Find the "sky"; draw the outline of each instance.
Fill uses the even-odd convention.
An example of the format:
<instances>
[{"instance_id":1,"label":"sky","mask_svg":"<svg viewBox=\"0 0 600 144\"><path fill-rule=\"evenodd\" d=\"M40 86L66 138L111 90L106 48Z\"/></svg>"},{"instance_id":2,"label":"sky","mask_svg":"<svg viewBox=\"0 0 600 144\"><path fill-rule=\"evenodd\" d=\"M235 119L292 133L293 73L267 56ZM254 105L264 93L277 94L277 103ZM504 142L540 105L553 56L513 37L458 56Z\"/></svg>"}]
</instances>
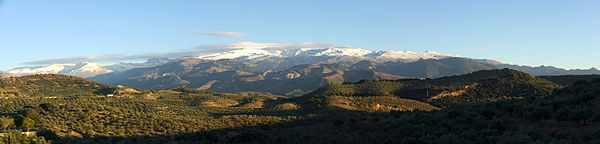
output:
<instances>
[{"instance_id":1,"label":"sky","mask_svg":"<svg viewBox=\"0 0 600 144\"><path fill-rule=\"evenodd\" d=\"M172 57L223 51L209 46L241 44L288 46L339 47L354 47L370 50L431 51L473 58L485 58L512 64L535 66L543 65L571 69L600 68L600 0L501 0L493 1L471 0L407 0L305 0L299 1L225 0L101 0L0 0L0 71L22 66L80 61L93 61L103 63L141 60L153 57Z\"/></svg>"}]
</instances>

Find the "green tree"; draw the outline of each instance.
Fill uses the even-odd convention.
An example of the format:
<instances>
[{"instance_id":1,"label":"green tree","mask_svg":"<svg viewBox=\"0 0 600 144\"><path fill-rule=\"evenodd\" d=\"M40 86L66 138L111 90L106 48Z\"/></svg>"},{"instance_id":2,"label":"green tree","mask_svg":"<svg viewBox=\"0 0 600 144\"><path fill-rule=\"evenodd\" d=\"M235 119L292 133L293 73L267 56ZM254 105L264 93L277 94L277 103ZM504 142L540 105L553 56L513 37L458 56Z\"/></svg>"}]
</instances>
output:
<instances>
[{"instance_id":1,"label":"green tree","mask_svg":"<svg viewBox=\"0 0 600 144\"><path fill-rule=\"evenodd\" d=\"M4 131L6 131L6 129L10 126L14 124L14 119L7 116L4 116L0 117L0 123L3 125L1 125Z\"/></svg>"},{"instance_id":2,"label":"green tree","mask_svg":"<svg viewBox=\"0 0 600 144\"><path fill-rule=\"evenodd\" d=\"M29 131L29 129L33 128L34 124L35 126L35 121L33 119L29 118L25 118L23 121L23 124L22 122L21 127L27 129L25 130Z\"/></svg>"},{"instance_id":3,"label":"green tree","mask_svg":"<svg viewBox=\"0 0 600 144\"><path fill-rule=\"evenodd\" d=\"M39 107L40 107L46 111L47 112L52 113L60 108L58 107L60 106L55 105L57 104L49 103L42 103L44 104L40 104Z\"/></svg>"},{"instance_id":4,"label":"green tree","mask_svg":"<svg viewBox=\"0 0 600 144\"><path fill-rule=\"evenodd\" d=\"M560 109L556 112L555 117L557 120L557 127L559 126L559 122L561 121L565 121L569 119L569 110L566 108L562 108Z\"/></svg>"},{"instance_id":5,"label":"green tree","mask_svg":"<svg viewBox=\"0 0 600 144\"><path fill-rule=\"evenodd\" d=\"M569 119L577 123L577 124L578 129L580 124L582 121L584 125L586 124L586 120L590 118L593 114L593 112L590 107L584 106L578 106L574 109L576 110L571 111L569 115Z\"/></svg>"},{"instance_id":6,"label":"green tree","mask_svg":"<svg viewBox=\"0 0 600 144\"><path fill-rule=\"evenodd\" d=\"M17 127L27 129L25 130L29 131L29 129L33 128L33 127L35 123L35 121L33 119L26 117L22 115L18 115L16 119L15 120L15 124Z\"/></svg>"},{"instance_id":7,"label":"green tree","mask_svg":"<svg viewBox=\"0 0 600 144\"><path fill-rule=\"evenodd\" d=\"M25 144L49 144L51 143L43 138L45 137L35 136L28 136L19 131L9 131L5 133L5 137L0 140L1 143L6 143Z\"/></svg>"},{"instance_id":8,"label":"green tree","mask_svg":"<svg viewBox=\"0 0 600 144\"><path fill-rule=\"evenodd\" d=\"M47 140L51 140L55 141L58 140L59 137L58 136L54 131L46 129L42 129L44 130L40 130L37 134L37 136L39 136L43 137Z\"/></svg>"},{"instance_id":9,"label":"green tree","mask_svg":"<svg viewBox=\"0 0 600 144\"><path fill-rule=\"evenodd\" d=\"M41 121L42 118L41 117L38 111L34 109L27 109L25 112L25 116L34 120L35 121Z\"/></svg>"}]
</instances>

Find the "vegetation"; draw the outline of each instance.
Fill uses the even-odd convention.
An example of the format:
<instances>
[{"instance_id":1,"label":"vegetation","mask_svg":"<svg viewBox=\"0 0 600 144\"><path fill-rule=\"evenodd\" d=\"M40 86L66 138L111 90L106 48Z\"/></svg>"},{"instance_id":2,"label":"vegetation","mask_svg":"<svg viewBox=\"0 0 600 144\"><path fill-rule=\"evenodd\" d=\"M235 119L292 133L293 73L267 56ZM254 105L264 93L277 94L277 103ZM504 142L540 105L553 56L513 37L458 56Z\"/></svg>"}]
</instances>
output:
<instances>
[{"instance_id":1,"label":"vegetation","mask_svg":"<svg viewBox=\"0 0 600 144\"><path fill-rule=\"evenodd\" d=\"M560 86L546 80L534 77L528 74L508 69L492 70L479 71L464 75L458 76L443 77L438 79L412 80L364 80L354 83L333 84L319 89L308 95L319 96L329 96L333 95L344 96L393 96L401 98L413 99L432 104L436 106L445 107L457 104L466 103L484 103L502 100L520 98L531 96L540 97L546 96L552 94L553 90L560 88Z\"/></svg>"},{"instance_id":2,"label":"vegetation","mask_svg":"<svg viewBox=\"0 0 600 144\"><path fill-rule=\"evenodd\" d=\"M556 75L554 76L539 76L540 78L548 80L560 85L567 86L572 84L578 81L586 81L600 78L600 75Z\"/></svg>"},{"instance_id":3,"label":"vegetation","mask_svg":"<svg viewBox=\"0 0 600 144\"><path fill-rule=\"evenodd\" d=\"M30 88L27 83L9 85L20 94L0 99L0 123L6 131L1 137L4 143L50 143L596 143L600 142L600 112L598 112L600 100L600 79L589 81L579 81L564 88L548 81L509 69L474 72L470 74L436 79L374 80L365 80L354 83L334 84L304 96L293 98L254 92L230 94L178 87L162 90L150 90L108 86L88 82L87 95L71 96L70 92L56 87L53 92L40 87L74 83L78 78L54 75L37 75L37 81L57 77L58 84L49 82L39 83L37 89L21 90ZM38 98L20 93L40 93L47 90L44 96L61 95L57 98ZM28 130L37 131L37 136L27 136L20 133ZM72 87L66 87L77 93L85 93ZM112 92L113 96L108 96L100 91ZM14 78L6 78L3 82Z\"/></svg>"},{"instance_id":4,"label":"vegetation","mask_svg":"<svg viewBox=\"0 0 600 144\"><path fill-rule=\"evenodd\" d=\"M74 97L85 96L102 95L110 92L109 90L111 86L93 82L82 78L70 76L50 74L52 75L32 75L28 76L4 78L0 79L0 97L38 98L61 97Z\"/></svg>"}]
</instances>

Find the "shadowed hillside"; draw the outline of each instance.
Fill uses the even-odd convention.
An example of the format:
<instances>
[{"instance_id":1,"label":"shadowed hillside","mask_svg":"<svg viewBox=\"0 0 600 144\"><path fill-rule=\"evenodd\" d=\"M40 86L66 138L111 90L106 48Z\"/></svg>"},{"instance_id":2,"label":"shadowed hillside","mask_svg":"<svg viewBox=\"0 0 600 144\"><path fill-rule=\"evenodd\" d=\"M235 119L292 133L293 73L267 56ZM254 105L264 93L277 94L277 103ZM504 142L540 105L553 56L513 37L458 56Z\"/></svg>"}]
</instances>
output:
<instances>
[{"instance_id":1,"label":"shadowed hillside","mask_svg":"<svg viewBox=\"0 0 600 144\"><path fill-rule=\"evenodd\" d=\"M578 81L588 81L594 79L600 78L600 75L559 75L555 76L539 76L540 78L548 80L560 85L567 86L572 84Z\"/></svg>"}]
</instances>

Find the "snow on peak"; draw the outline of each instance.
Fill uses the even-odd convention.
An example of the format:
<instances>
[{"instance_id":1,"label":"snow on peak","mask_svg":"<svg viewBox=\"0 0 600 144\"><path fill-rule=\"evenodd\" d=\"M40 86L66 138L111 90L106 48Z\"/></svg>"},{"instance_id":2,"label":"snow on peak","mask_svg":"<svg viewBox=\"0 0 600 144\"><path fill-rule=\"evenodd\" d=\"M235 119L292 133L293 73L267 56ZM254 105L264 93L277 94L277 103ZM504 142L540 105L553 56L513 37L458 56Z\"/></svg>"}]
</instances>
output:
<instances>
[{"instance_id":1,"label":"snow on peak","mask_svg":"<svg viewBox=\"0 0 600 144\"><path fill-rule=\"evenodd\" d=\"M342 56L363 57L367 57L377 59L386 59L407 60L430 59L438 59L450 57L457 57L454 55L437 53L428 51L422 52L398 51L373 51L356 48L326 48L322 49L302 48L296 49L240 49L219 53L198 56L197 58L206 59L216 60L221 59L243 59L250 60L265 57L271 56L280 57L300 57L323 56Z\"/></svg>"},{"instance_id":2,"label":"snow on peak","mask_svg":"<svg viewBox=\"0 0 600 144\"><path fill-rule=\"evenodd\" d=\"M46 74L60 74L76 76L83 77L92 77L97 75L109 73L117 71L123 71L136 68L141 68L150 67L166 63L171 60L164 58L156 58L150 59L144 63L122 63L111 65L107 65L98 63L88 62L82 62L74 64L69 63L63 64L50 64L38 66L26 67L16 68L6 72L19 75Z\"/></svg>"},{"instance_id":3,"label":"snow on peak","mask_svg":"<svg viewBox=\"0 0 600 144\"><path fill-rule=\"evenodd\" d=\"M27 67L17 68L7 71L7 72L20 75L42 74L56 74L66 68L69 67L75 66L75 64L48 64L50 65L45 65L33 67Z\"/></svg>"},{"instance_id":4,"label":"snow on peak","mask_svg":"<svg viewBox=\"0 0 600 144\"><path fill-rule=\"evenodd\" d=\"M30 67L15 68L7 72L21 75L44 74L61 74L77 76L84 77L88 77L106 73L114 72L103 68L107 65L97 63L85 62L75 64L53 64Z\"/></svg>"},{"instance_id":5,"label":"snow on peak","mask_svg":"<svg viewBox=\"0 0 600 144\"><path fill-rule=\"evenodd\" d=\"M104 68L107 65L97 63L85 62L81 62L83 63L79 63L72 67L66 68L59 72L59 74L73 75L78 76L87 77L94 76L100 74L108 73L113 72L112 70L108 70Z\"/></svg>"},{"instance_id":6,"label":"snow on peak","mask_svg":"<svg viewBox=\"0 0 600 144\"><path fill-rule=\"evenodd\" d=\"M374 57L377 58L396 59L439 59L449 57L455 57L457 56L447 54L443 54L435 52L428 51L422 52L399 51L398 51L384 51Z\"/></svg>"},{"instance_id":7,"label":"snow on peak","mask_svg":"<svg viewBox=\"0 0 600 144\"><path fill-rule=\"evenodd\" d=\"M226 52L219 53L201 56L197 58L216 60L223 59L235 59L239 58L254 59L266 56L272 56L276 55L272 53L265 50L259 49L242 49L238 50L234 50Z\"/></svg>"}]
</instances>

